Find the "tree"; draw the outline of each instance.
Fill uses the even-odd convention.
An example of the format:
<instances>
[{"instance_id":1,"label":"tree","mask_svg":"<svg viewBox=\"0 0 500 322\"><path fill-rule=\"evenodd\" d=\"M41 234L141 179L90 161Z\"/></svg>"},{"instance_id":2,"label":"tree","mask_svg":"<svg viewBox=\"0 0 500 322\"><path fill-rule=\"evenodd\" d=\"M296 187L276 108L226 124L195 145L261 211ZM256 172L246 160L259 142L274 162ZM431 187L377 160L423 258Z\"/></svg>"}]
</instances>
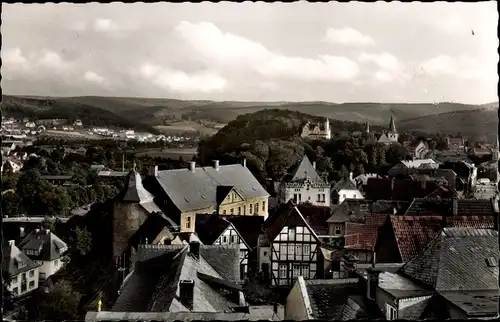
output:
<instances>
[{"instance_id":1,"label":"tree","mask_svg":"<svg viewBox=\"0 0 500 322\"><path fill-rule=\"evenodd\" d=\"M92 236L90 232L85 228L81 229L78 226L75 231L76 241L76 249L81 256L85 256L86 255L91 251L92 247Z\"/></svg>"},{"instance_id":2,"label":"tree","mask_svg":"<svg viewBox=\"0 0 500 322\"><path fill-rule=\"evenodd\" d=\"M11 282L11 278L9 272L6 270L1 269L3 270L1 271L2 277L3 298L3 309L7 311L8 311L13 309L13 302L14 298L12 293L10 292L9 287Z\"/></svg>"},{"instance_id":3,"label":"tree","mask_svg":"<svg viewBox=\"0 0 500 322\"><path fill-rule=\"evenodd\" d=\"M48 293L39 292L34 296L32 298L28 306L28 315L30 320L75 320L80 319L78 310L81 297L81 294L74 290L69 281L63 279L57 282L52 290Z\"/></svg>"}]
</instances>

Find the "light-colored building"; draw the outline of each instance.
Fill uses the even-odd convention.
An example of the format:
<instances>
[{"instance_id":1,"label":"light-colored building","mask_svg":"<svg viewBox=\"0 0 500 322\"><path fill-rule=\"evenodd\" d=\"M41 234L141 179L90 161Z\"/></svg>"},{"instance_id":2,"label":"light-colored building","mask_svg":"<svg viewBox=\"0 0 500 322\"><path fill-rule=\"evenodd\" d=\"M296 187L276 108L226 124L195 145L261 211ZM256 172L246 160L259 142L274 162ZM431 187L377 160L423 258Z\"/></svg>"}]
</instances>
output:
<instances>
[{"instance_id":1,"label":"light-colored building","mask_svg":"<svg viewBox=\"0 0 500 322\"><path fill-rule=\"evenodd\" d=\"M59 238L48 229L36 229L28 234L19 244L19 248L32 260L39 265L39 279L43 281L50 276L54 274L64 266L63 256L68 249L68 245Z\"/></svg>"},{"instance_id":2,"label":"light-colored building","mask_svg":"<svg viewBox=\"0 0 500 322\"><path fill-rule=\"evenodd\" d=\"M215 213L221 215L262 216L267 219L268 213L268 200L270 195L257 180L246 166L246 160L241 164L219 165L219 161L215 160L213 167L196 167L196 162L190 162L188 169L180 169L159 171L157 166L151 168L148 178L148 188L157 198L164 200L159 205L169 217L179 224L180 232L195 232L195 214L200 213Z\"/></svg>"},{"instance_id":3,"label":"light-colored building","mask_svg":"<svg viewBox=\"0 0 500 322\"><path fill-rule=\"evenodd\" d=\"M331 133L330 124L328 119L327 117L325 121L323 124L319 123L315 124L308 122L303 126L301 134L301 137L305 138L314 139L324 139L328 140L331 139Z\"/></svg>"},{"instance_id":4,"label":"light-colored building","mask_svg":"<svg viewBox=\"0 0 500 322\"><path fill-rule=\"evenodd\" d=\"M12 293L15 298L26 294L38 288L39 280L39 269L41 265L32 260L16 246L14 240L10 240L7 245L4 246L2 264L2 271L8 271L10 278L10 283L8 286L8 290Z\"/></svg>"},{"instance_id":5,"label":"light-colored building","mask_svg":"<svg viewBox=\"0 0 500 322\"><path fill-rule=\"evenodd\" d=\"M430 152L429 148L427 143L421 140L419 141L410 141L406 142L403 144L405 147L408 154L414 159L418 160L427 158Z\"/></svg>"},{"instance_id":6,"label":"light-colored building","mask_svg":"<svg viewBox=\"0 0 500 322\"><path fill-rule=\"evenodd\" d=\"M353 173L351 172L348 177L340 180L332 187L330 191L331 199L332 204L342 204L343 201L347 199L364 199L362 192L358 189L356 183L353 178Z\"/></svg>"},{"instance_id":7,"label":"light-colored building","mask_svg":"<svg viewBox=\"0 0 500 322\"><path fill-rule=\"evenodd\" d=\"M312 164L305 154L300 163L296 168L291 177L282 181L279 188L279 203L286 203L292 199L296 204L307 203L317 206L330 207L330 195L329 191L330 185L317 174L315 161Z\"/></svg>"},{"instance_id":8,"label":"light-colored building","mask_svg":"<svg viewBox=\"0 0 500 322\"><path fill-rule=\"evenodd\" d=\"M379 137L378 142L381 143L388 145L395 143L397 143L399 138L399 135L396 129L394 117L392 115L391 117L389 126L389 130L385 132Z\"/></svg>"}]
</instances>

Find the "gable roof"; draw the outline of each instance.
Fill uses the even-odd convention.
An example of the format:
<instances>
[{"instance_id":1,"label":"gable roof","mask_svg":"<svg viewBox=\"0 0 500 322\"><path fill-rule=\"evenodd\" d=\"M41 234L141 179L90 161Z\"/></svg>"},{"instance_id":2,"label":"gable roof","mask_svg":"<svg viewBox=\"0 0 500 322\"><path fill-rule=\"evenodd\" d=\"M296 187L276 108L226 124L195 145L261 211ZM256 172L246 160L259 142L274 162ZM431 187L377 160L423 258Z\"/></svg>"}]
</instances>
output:
<instances>
[{"instance_id":1,"label":"gable roof","mask_svg":"<svg viewBox=\"0 0 500 322\"><path fill-rule=\"evenodd\" d=\"M386 214L393 214L395 208L397 211L406 210L410 203L405 201L385 200L372 201L370 200L348 199L342 202L338 207L334 209L331 216L327 221L329 223L356 222L364 223L366 216L371 213Z\"/></svg>"},{"instance_id":2,"label":"gable roof","mask_svg":"<svg viewBox=\"0 0 500 322\"><path fill-rule=\"evenodd\" d=\"M365 223L353 223L347 222L345 227L345 231L344 235L345 239L345 248L355 249L373 250L377 239L378 233L378 229L384 224L387 219L388 215L386 214L370 214L365 217Z\"/></svg>"},{"instance_id":3,"label":"gable roof","mask_svg":"<svg viewBox=\"0 0 500 322\"><path fill-rule=\"evenodd\" d=\"M223 217L213 214L196 214L195 225L196 233L203 244L208 245L212 245L230 225L232 224Z\"/></svg>"},{"instance_id":4,"label":"gable roof","mask_svg":"<svg viewBox=\"0 0 500 322\"><path fill-rule=\"evenodd\" d=\"M233 186L244 199L270 196L253 175L247 167L237 164L232 165L223 165L219 166L218 170L213 167L199 167L193 172L188 169L179 169L158 171L157 181L178 210L182 212L200 210L216 206L217 200L217 186Z\"/></svg>"},{"instance_id":5,"label":"gable roof","mask_svg":"<svg viewBox=\"0 0 500 322\"><path fill-rule=\"evenodd\" d=\"M135 248L137 248L139 244L144 243L153 243L160 233L165 230L169 231L168 235L171 240L174 237L172 233L173 231L177 230L177 226L172 224L174 223L161 212L152 212L146 219L136 232L133 234L129 240L129 245Z\"/></svg>"},{"instance_id":6,"label":"gable roof","mask_svg":"<svg viewBox=\"0 0 500 322\"><path fill-rule=\"evenodd\" d=\"M401 268L399 272L438 291L493 290L498 290L498 259L500 255L498 247L498 232L491 229L482 229L458 227L444 228L422 253L412 259ZM496 267L489 267L486 260L491 257L497 261Z\"/></svg>"},{"instance_id":7,"label":"gable roof","mask_svg":"<svg viewBox=\"0 0 500 322\"><path fill-rule=\"evenodd\" d=\"M226 220L230 222L236 230L249 248L252 249L257 246L259 234L262 232L262 228L264 223L264 216L225 216Z\"/></svg>"},{"instance_id":8,"label":"gable roof","mask_svg":"<svg viewBox=\"0 0 500 322\"><path fill-rule=\"evenodd\" d=\"M495 213L494 205L492 201L487 199L483 200L469 199L455 199L451 198L443 199L415 198L405 213L406 216L432 216L436 215L441 216L462 215L471 216L475 215L479 216L484 215L488 215L493 216Z\"/></svg>"},{"instance_id":9,"label":"gable roof","mask_svg":"<svg viewBox=\"0 0 500 322\"><path fill-rule=\"evenodd\" d=\"M399 250L402 261L405 263L421 252L428 244L432 240L439 234L439 231L445 227L467 227L483 229L494 228L494 216L455 216L451 217L437 216L400 216L394 215L390 217L390 224L395 236L397 245Z\"/></svg>"},{"instance_id":10,"label":"gable roof","mask_svg":"<svg viewBox=\"0 0 500 322\"><path fill-rule=\"evenodd\" d=\"M299 181L307 179L311 181L311 182L324 183L323 179L320 177L307 156L308 155L304 155L302 159L293 172L292 178L285 178L286 181L290 182Z\"/></svg>"},{"instance_id":11,"label":"gable roof","mask_svg":"<svg viewBox=\"0 0 500 322\"><path fill-rule=\"evenodd\" d=\"M378 140L379 143L392 143L392 142L385 133L382 133Z\"/></svg>"},{"instance_id":12,"label":"gable roof","mask_svg":"<svg viewBox=\"0 0 500 322\"><path fill-rule=\"evenodd\" d=\"M223 312L239 305L238 301L226 295L227 290L237 292L240 288L235 282L239 282L239 247L226 245L201 245L198 259L189 252L189 246L179 245L140 245L138 250L136 266L134 270L124 283L122 292L112 308L112 312L191 312L179 298L179 283L183 280L189 280L194 281L194 298L192 311L203 312Z\"/></svg>"},{"instance_id":13,"label":"gable roof","mask_svg":"<svg viewBox=\"0 0 500 322\"><path fill-rule=\"evenodd\" d=\"M37 264L32 260L25 254L15 245L13 241L10 241L3 246L2 271L7 271L10 276L17 276L17 275L35 268L41 266L41 264ZM24 264L24 266L19 267L18 263Z\"/></svg>"},{"instance_id":14,"label":"gable roof","mask_svg":"<svg viewBox=\"0 0 500 322\"><path fill-rule=\"evenodd\" d=\"M335 192L337 193L341 191L342 190L358 190L358 189L354 181L349 178L345 178L340 180L332 187L331 192Z\"/></svg>"},{"instance_id":15,"label":"gable roof","mask_svg":"<svg viewBox=\"0 0 500 322\"><path fill-rule=\"evenodd\" d=\"M121 201L128 202L144 203L153 201L154 196L150 193L144 188L140 174L133 170L128 173L125 183L124 189L117 195L117 200Z\"/></svg>"},{"instance_id":16,"label":"gable roof","mask_svg":"<svg viewBox=\"0 0 500 322\"><path fill-rule=\"evenodd\" d=\"M298 204L297 207L306 221L314 231L318 235L328 235L329 229L328 231L328 226L327 221L331 215L331 211L330 207L326 207L310 205L306 204Z\"/></svg>"},{"instance_id":17,"label":"gable roof","mask_svg":"<svg viewBox=\"0 0 500 322\"><path fill-rule=\"evenodd\" d=\"M414 180L407 179L385 178L369 178L366 185L362 188L366 199L375 200L391 200L410 201L417 197L422 197L426 196L437 189L440 183L433 181L426 181L425 183Z\"/></svg>"},{"instance_id":18,"label":"gable roof","mask_svg":"<svg viewBox=\"0 0 500 322\"><path fill-rule=\"evenodd\" d=\"M338 320L342 314L344 307L348 302L349 296L357 294L357 288L358 278L353 278L351 279L316 280L305 280L305 284L306 290L312 310L312 314L315 319L334 320Z\"/></svg>"},{"instance_id":19,"label":"gable roof","mask_svg":"<svg viewBox=\"0 0 500 322\"><path fill-rule=\"evenodd\" d=\"M67 244L49 230L41 230L37 229L30 232L19 244L19 248L24 252L28 250L38 250L40 251L39 255L30 255L30 258L37 260L46 261L52 261L62 257L64 253L68 248Z\"/></svg>"},{"instance_id":20,"label":"gable roof","mask_svg":"<svg viewBox=\"0 0 500 322\"><path fill-rule=\"evenodd\" d=\"M266 237L266 242L272 242L285 226L303 226L307 227L310 231L312 236L319 242L319 238L313 229L308 223L298 208L292 200L277 207L273 214L265 221L263 226L265 239Z\"/></svg>"}]
</instances>

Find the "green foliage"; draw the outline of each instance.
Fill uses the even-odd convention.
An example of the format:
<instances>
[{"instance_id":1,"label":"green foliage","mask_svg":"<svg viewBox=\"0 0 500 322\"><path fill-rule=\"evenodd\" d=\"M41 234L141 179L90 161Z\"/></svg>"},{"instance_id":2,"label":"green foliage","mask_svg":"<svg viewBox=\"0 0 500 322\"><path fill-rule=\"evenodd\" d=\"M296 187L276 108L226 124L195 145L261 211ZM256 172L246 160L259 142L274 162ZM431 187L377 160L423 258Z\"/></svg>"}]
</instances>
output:
<instances>
[{"instance_id":1,"label":"green foliage","mask_svg":"<svg viewBox=\"0 0 500 322\"><path fill-rule=\"evenodd\" d=\"M53 289L48 293L38 292L30 301L28 305L28 315L30 320L76 320L81 318L78 310L81 297L81 294L75 290L69 281L62 279L55 284Z\"/></svg>"},{"instance_id":2,"label":"green foliage","mask_svg":"<svg viewBox=\"0 0 500 322\"><path fill-rule=\"evenodd\" d=\"M77 227L75 231L76 239L76 249L82 257L86 255L91 251L92 247L92 238L91 234L88 230L84 228L82 229L78 227Z\"/></svg>"}]
</instances>

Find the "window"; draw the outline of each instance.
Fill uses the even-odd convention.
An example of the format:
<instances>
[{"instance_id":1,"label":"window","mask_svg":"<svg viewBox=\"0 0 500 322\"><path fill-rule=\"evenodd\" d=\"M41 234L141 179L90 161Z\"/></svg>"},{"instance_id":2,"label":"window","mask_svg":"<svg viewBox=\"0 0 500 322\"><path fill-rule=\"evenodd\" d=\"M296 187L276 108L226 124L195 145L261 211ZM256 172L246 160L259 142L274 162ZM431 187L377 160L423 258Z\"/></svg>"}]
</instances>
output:
<instances>
[{"instance_id":1,"label":"window","mask_svg":"<svg viewBox=\"0 0 500 322\"><path fill-rule=\"evenodd\" d=\"M59 261L57 258L54 262L54 266L58 266L59 265Z\"/></svg>"},{"instance_id":2,"label":"window","mask_svg":"<svg viewBox=\"0 0 500 322\"><path fill-rule=\"evenodd\" d=\"M310 256L310 245L303 245L302 250L303 257L304 256Z\"/></svg>"},{"instance_id":3,"label":"window","mask_svg":"<svg viewBox=\"0 0 500 322\"><path fill-rule=\"evenodd\" d=\"M227 236L223 236L222 241L223 243L227 243Z\"/></svg>"},{"instance_id":4,"label":"window","mask_svg":"<svg viewBox=\"0 0 500 322\"><path fill-rule=\"evenodd\" d=\"M252 214L253 212L253 204L250 204L249 213Z\"/></svg>"},{"instance_id":5,"label":"window","mask_svg":"<svg viewBox=\"0 0 500 322\"><path fill-rule=\"evenodd\" d=\"M231 243L236 243L237 241L237 236L233 236L235 235L231 236Z\"/></svg>"},{"instance_id":6,"label":"window","mask_svg":"<svg viewBox=\"0 0 500 322\"><path fill-rule=\"evenodd\" d=\"M226 215L226 210L223 210L223 215Z\"/></svg>"},{"instance_id":7,"label":"window","mask_svg":"<svg viewBox=\"0 0 500 322\"><path fill-rule=\"evenodd\" d=\"M336 225L335 228L335 235L340 235L342 232L342 226L340 225Z\"/></svg>"},{"instance_id":8,"label":"window","mask_svg":"<svg viewBox=\"0 0 500 322\"><path fill-rule=\"evenodd\" d=\"M295 252L295 248L294 245L288 245L287 250L287 255L289 260L294 259Z\"/></svg>"},{"instance_id":9,"label":"window","mask_svg":"<svg viewBox=\"0 0 500 322\"><path fill-rule=\"evenodd\" d=\"M264 201L262 201L262 211L265 212L266 210L266 206L265 208L266 202Z\"/></svg>"},{"instance_id":10,"label":"window","mask_svg":"<svg viewBox=\"0 0 500 322\"><path fill-rule=\"evenodd\" d=\"M31 289L35 287L35 282L34 281L30 281L29 284L29 289Z\"/></svg>"},{"instance_id":11,"label":"window","mask_svg":"<svg viewBox=\"0 0 500 322\"><path fill-rule=\"evenodd\" d=\"M241 207L238 207L238 215L241 215Z\"/></svg>"},{"instance_id":12,"label":"window","mask_svg":"<svg viewBox=\"0 0 500 322\"><path fill-rule=\"evenodd\" d=\"M317 202L321 202L321 194L317 194Z\"/></svg>"},{"instance_id":13,"label":"window","mask_svg":"<svg viewBox=\"0 0 500 322\"><path fill-rule=\"evenodd\" d=\"M287 252L287 246L285 245L280 245L280 256L284 256L282 255L286 256Z\"/></svg>"},{"instance_id":14,"label":"window","mask_svg":"<svg viewBox=\"0 0 500 322\"><path fill-rule=\"evenodd\" d=\"M230 210L230 214L233 215L234 215L234 208L231 208Z\"/></svg>"},{"instance_id":15,"label":"window","mask_svg":"<svg viewBox=\"0 0 500 322\"><path fill-rule=\"evenodd\" d=\"M26 283L25 283L21 285L21 293L22 293L26 292L27 288L27 287Z\"/></svg>"},{"instance_id":16,"label":"window","mask_svg":"<svg viewBox=\"0 0 500 322\"><path fill-rule=\"evenodd\" d=\"M325 202L326 200L326 195L324 194L322 194L322 202Z\"/></svg>"},{"instance_id":17,"label":"window","mask_svg":"<svg viewBox=\"0 0 500 322\"><path fill-rule=\"evenodd\" d=\"M309 268L309 266L307 265L303 265L302 268L301 274L304 278L305 279L310 279Z\"/></svg>"},{"instance_id":18,"label":"window","mask_svg":"<svg viewBox=\"0 0 500 322\"><path fill-rule=\"evenodd\" d=\"M246 205L244 205L243 208L243 214L246 214Z\"/></svg>"},{"instance_id":19,"label":"window","mask_svg":"<svg viewBox=\"0 0 500 322\"><path fill-rule=\"evenodd\" d=\"M257 203L255 203L255 213L257 214L259 211L259 204Z\"/></svg>"},{"instance_id":20,"label":"window","mask_svg":"<svg viewBox=\"0 0 500 322\"><path fill-rule=\"evenodd\" d=\"M191 217L187 216L189 217L186 217L186 228L189 229L191 228Z\"/></svg>"},{"instance_id":21,"label":"window","mask_svg":"<svg viewBox=\"0 0 500 322\"><path fill-rule=\"evenodd\" d=\"M303 249L302 245L296 245L295 248L295 252L296 256L300 259L302 256L302 249Z\"/></svg>"},{"instance_id":22,"label":"window","mask_svg":"<svg viewBox=\"0 0 500 322\"><path fill-rule=\"evenodd\" d=\"M353 199L356 199L356 194L353 194Z\"/></svg>"},{"instance_id":23,"label":"window","mask_svg":"<svg viewBox=\"0 0 500 322\"><path fill-rule=\"evenodd\" d=\"M293 279L295 279L299 276L301 275L300 272L300 267L301 269L300 265L293 265L292 276Z\"/></svg>"},{"instance_id":24,"label":"window","mask_svg":"<svg viewBox=\"0 0 500 322\"><path fill-rule=\"evenodd\" d=\"M295 240L295 228L289 228L288 231L288 240Z\"/></svg>"},{"instance_id":25,"label":"window","mask_svg":"<svg viewBox=\"0 0 500 322\"><path fill-rule=\"evenodd\" d=\"M13 291L12 291L14 295L18 295L19 294L19 290L18 287L13 288Z\"/></svg>"},{"instance_id":26,"label":"window","mask_svg":"<svg viewBox=\"0 0 500 322\"><path fill-rule=\"evenodd\" d=\"M345 194L342 195L344 200L346 198L346 194Z\"/></svg>"},{"instance_id":27,"label":"window","mask_svg":"<svg viewBox=\"0 0 500 322\"><path fill-rule=\"evenodd\" d=\"M298 200L298 194L294 194L294 198L293 199L296 204Z\"/></svg>"},{"instance_id":28,"label":"window","mask_svg":"<svg viewBox=\"0 0 500 322\"><path fill-rule=\"evenodd\" d=\"M29 273L29 277L33 277L34 275L34 270L30 270Z\"/></svg>"},{"instance_id":29,"label":"window","mask_svg":"<svg viewBox=\"0 0 500 322\"><path fill-rule=\"evenodd\" d=\"M299 194L298 197L298 202L301 203L301 194Z\"/></svg>"},{"instance_id":30,"label":"window","mask_svg":"<svg viewBox=\"0 0 500 322\"><path fill-rule=\"evenodd\" d=\"M22 273L21 278L22 282L24 280L26 280L26 273Z\"/></svg>"},{"instance_id":31,"label":"window","mask_svg":"<svg viewBox=\"0 0 500 322\"><path fill-rule=\"evenodd\" d=\"M280 264L279 267L279 278L287 278L287 265L285 264Z\"/></svg>"},{"instance_id":32,"label":"window","mask_svg":"<svg viewBox=\"0 0 500 322\"><path fill-rule=\"evenodd\" d=\"M389 320L393 320L397 319L397 313L395 308L388 304L386 306L386 319Z\"/></svg>"}]
</instances>

